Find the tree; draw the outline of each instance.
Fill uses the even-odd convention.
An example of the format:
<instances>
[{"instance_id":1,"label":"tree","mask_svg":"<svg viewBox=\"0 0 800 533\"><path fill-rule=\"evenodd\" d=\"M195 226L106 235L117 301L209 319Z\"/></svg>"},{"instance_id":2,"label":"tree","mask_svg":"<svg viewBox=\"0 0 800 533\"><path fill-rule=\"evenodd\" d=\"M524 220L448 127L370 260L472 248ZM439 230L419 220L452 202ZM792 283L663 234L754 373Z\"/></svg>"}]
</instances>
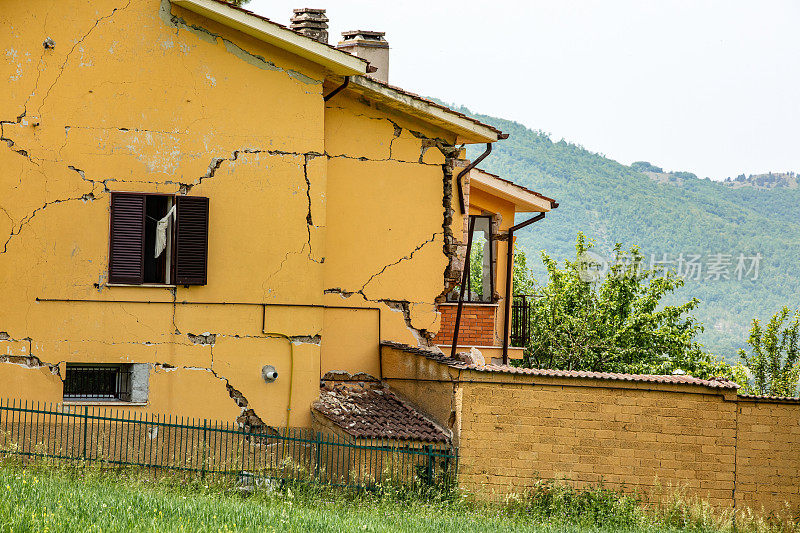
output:
<instances>
[{"instance_id":1,"label":"tree","mask_svg":"<svg viewBox=\"0 0 800 533\"><path fill-rule=\"evenodd\" d=\"M578 232L575 261L565 261L562 268L543 251L542 258L549 277L549 284L539 288L532 304L531 336L522 364L530 367L613 372L667 374L680 370L697 377L727 376L731 373L729 365L705 352L695 338L703 329L690 314L698 304L697 298L680 305L662 305L662 299L683 285L683 280L670 272L643 269L643 254L634 246L629 252L623 251L620 244L615 245L611 265L593 251L594 243Z\"/></svg>"},{"instance_id":2,"label":"tree","mask_svg":"<svg viewBox=\"0 0 800 533\"><path fill-rule=\"evenodd\" d=\"M469 282L468 286L474 297L481 299L487 296L492 296L483 294L483 276L484 246L485 240L481 239L478 235L473 235L473 241L470 256L469 268L470 266Z\"/></svg>"},{"instance_id":3,"label":"tree","mask_svg":"<svg viewBox=\"0 0 800 533\"><path fill-rule=\"evenodd\" d=\"M796 396L798 392L798 382L800 378L800 352L798 348L798 337L800 330L800 308L795 312L788 324L784 325L791 314L789 308L785 306L772 317L764 330L757 318L753 320L748 342L752 353L748 354L743 350L739 350L739 355L743 362L743 366L737 365L737 376L741 386L740 392L748 394L780 396Z\"/></svg>"},{"instance_id":4,"label":"tree","mask_svg":"<svg viewBox=\"0 0 800 533\"><path fill-rule=\"evenodd\" d=\"M235 6L241 6L247 3L251 0L222 0L225 2Z\"/></svg>"},{"instance_id":5,"label":"tree","mask_svg":"<svg viewBox=\"0 0 800 533\"><path fill-rule=\"evenodd\" d=\"M527 259L523 250L518 247L516 243L514 245L514 259L512 275L514 295L533 295L535 290L535 281L530 270L527 265Z\"/></svg>"}]
</instances>

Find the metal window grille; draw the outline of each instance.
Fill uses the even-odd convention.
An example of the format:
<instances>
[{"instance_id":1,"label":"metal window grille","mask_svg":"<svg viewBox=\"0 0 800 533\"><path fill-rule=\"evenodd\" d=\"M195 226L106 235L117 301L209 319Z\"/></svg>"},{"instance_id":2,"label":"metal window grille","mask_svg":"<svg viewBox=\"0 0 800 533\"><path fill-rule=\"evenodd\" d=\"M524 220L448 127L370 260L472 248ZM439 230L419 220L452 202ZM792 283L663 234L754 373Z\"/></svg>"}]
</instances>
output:
<instances>
[{"instance_id":1,"label":"metal window grille","mask_svg":"<svg viewBox=\"0 0 800 533\"><path fill-rule=\"evenodd\" d=\"M109 365L101 366L75 365L67 364L66 375L64 382L64 400L108 400L131 401L131 370L130 365Z\"/></svg>"},{"instance_id":2,"label":"metal window grille","mask_svg":"<svg viewBox=\"0 0 800 533\"><path fill-rule=\"evenodd\" d=\"M511 345L517 347L525 347L530 339L531 333L531 322L532 318L531 313L532 296L524 295L514 295L512 303L512 317L510 337Z\"/></svg>"}]
</instances>

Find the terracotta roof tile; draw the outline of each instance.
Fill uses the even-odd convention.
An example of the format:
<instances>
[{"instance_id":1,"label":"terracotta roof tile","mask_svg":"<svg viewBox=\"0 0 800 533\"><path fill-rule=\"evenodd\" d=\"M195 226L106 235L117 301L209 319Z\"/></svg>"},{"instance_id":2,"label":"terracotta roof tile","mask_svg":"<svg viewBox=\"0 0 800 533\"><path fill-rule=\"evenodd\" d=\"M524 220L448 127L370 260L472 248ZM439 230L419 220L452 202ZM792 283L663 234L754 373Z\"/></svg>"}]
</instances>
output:
<instances>
[{"instance_id":1,"label":"terracotta roof tile","mask_svg":"<svg viewBox=\"0 0 800 533\"><path fill-rule=\"evenodd\" d=\"M736 383L720 379L712 379L706 380L686 375L662 375L634 374L565 370L520 368L507 365L498 365L490 364L483 366L478 366L451 359L443 354L435 351L412 347L402 344L386 341L382 341L382 345L423 356L429 359L456 369L469 370L480 372L490 372L547 377L555 377L640 382L647 382L667 384L675 384L696 385L719 389L729 389L734 390L739 387Z\"/></svg>"},{"instance_id":2,"label":"terracotta roof tile","mask_svg":"<svg viewBox=\"0 0 800 533\"><path fill-rule=\"evenodd\" d=\"M535 191L529 189L510 180L501 177L497 175L484 170L479 168L475 169L479 171L503 182L518 188L528 193L532 194L545 200L550 202L553 206L553 208L557 208L558 204L555 200Z\"/></svg>"},{"instance_id":3,"label":"terracotta roof tile","mask_svg":"<svg viewBox=\"0 0 800 533\"><path fill-rule=\"evenodd\" d=\"M746 400L759 401L777 402L784 403L800 403L800 397L771 396L767 395L761 395L739 394L739 398Z\"/></svg>"},{"instance_id":4,"label":"terracotta roof tile","mask_svg":"<svg viewBox=\"0 0 800 533\"><path fill-rule=\"evenodd\" d=\"M446 431L386 388L360 388L340 385L331 390L322 389L318 400L311 407L329 419L337 426L355 438L369 438L392 439L447 443L451 439Z\"/></svg>"},{"instance_id":5,"label":"terracotta roof tile","mask_svg":"<svg viewBox=\"0 0 800 533\"><path fill-rule=\"evenodd\" d=\"M453 114L459 117L469 121L475 124L488 129L496 133L499 140L508 138L508 135L503 133L502 131L490 125L455 110L414 93L382 81L369 77L369 81L396 91L406 96L423 102L429 105Z\"/></svg>"}]
</instances>

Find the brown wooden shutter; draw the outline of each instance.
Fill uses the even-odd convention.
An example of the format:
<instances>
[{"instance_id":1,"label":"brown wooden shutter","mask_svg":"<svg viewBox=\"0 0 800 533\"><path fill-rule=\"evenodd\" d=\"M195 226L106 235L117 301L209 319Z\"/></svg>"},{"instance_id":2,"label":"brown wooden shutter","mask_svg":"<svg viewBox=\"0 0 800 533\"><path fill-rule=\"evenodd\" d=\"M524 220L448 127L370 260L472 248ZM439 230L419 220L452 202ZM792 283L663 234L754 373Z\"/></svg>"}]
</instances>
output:
<instances>
[{"instance_id":1,"label":"brown wooden shutter","mask_svg":"<svg viewBox=\"0 0 800 533\"><path fill-rule=\"evenodd\" d=\"M175 236L176 240L175 271L175 283L181 285L205 285L207 281L208 222L209 202L207 197L187 196L176 196L177 206Z\"/></svg>"},{"instance_id":2,"label":"brown wooden shutter","mask_svg":"<svg viewBox=\"0 0 800 533\"><path fill-rule=\"evenodd\" d=\"M143 283L144 271L144 255L145 199L144 195L128 193L111 193L110 255L109 260L109 283L122 283L139 284Z\"/></svg>"}]
</instances>

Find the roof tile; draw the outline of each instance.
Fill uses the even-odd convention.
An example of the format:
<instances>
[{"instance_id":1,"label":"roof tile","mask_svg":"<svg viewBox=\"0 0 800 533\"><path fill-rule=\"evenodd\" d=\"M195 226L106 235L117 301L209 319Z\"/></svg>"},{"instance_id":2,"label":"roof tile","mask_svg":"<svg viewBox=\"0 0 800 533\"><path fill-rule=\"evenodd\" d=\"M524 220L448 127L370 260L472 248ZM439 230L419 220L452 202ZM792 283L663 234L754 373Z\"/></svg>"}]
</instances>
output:
<instances>
[{"instance_id":1,"label":"roof tile","mask_svg":"<svg viewBox=\"0 0 800 533\"><path fill-rule=\"evenodd\" d=\"M527 188L519 184L507 179L500 177L500 176L479 168L475 168L480 172L520 189L528 193L532 194L549 202L553 204L553 208L557 207L558 203L553 199L543 195L542 194Z\"/></svg>"},{"instance_id":2,"label":"roof tile","mask_svg":"<svg viewBox=\"0 0 800 533\"><path fill-rule=\"evenodd\" d=\"M746 400L759 401L775 402L786 403L800 403L800 397L775 396L763 395L739 394L739 398Z\"/></svg>"},{"instance_id":3,"label":"roof tile","mask_svg":"<svg viewBox=\"0 0 800 533\"><path fill-rule=\"evenodd\" d=\"M567 370L519 368L506 365L498 365L490 364L483 366L468 364L450 358L439 352L409 346L384 340L381 345L424 356L429 359L456 369L469 370L480 372L496 372L500 373L548 377L577 378L637 382L646 382L668 384L675 384L696 385L719 389L738 389L738 384L722 379L713 379L706 380L687 375L663 375L633 374Z\"/></svg>"},{"instance_id":4,"label":"roof tile","mask_svg":"<svg viewBox=\"0 0 800 533\"><path fill-rule=\"evenodd\" d=\"M311 407L330 420L337 426L355 438L378 438L448 443L451 439L445 430L422 414L387 388L363 388L344 385L340 385L330 389L322 389L318 400Z\"/></svg>"}]
</instances>

